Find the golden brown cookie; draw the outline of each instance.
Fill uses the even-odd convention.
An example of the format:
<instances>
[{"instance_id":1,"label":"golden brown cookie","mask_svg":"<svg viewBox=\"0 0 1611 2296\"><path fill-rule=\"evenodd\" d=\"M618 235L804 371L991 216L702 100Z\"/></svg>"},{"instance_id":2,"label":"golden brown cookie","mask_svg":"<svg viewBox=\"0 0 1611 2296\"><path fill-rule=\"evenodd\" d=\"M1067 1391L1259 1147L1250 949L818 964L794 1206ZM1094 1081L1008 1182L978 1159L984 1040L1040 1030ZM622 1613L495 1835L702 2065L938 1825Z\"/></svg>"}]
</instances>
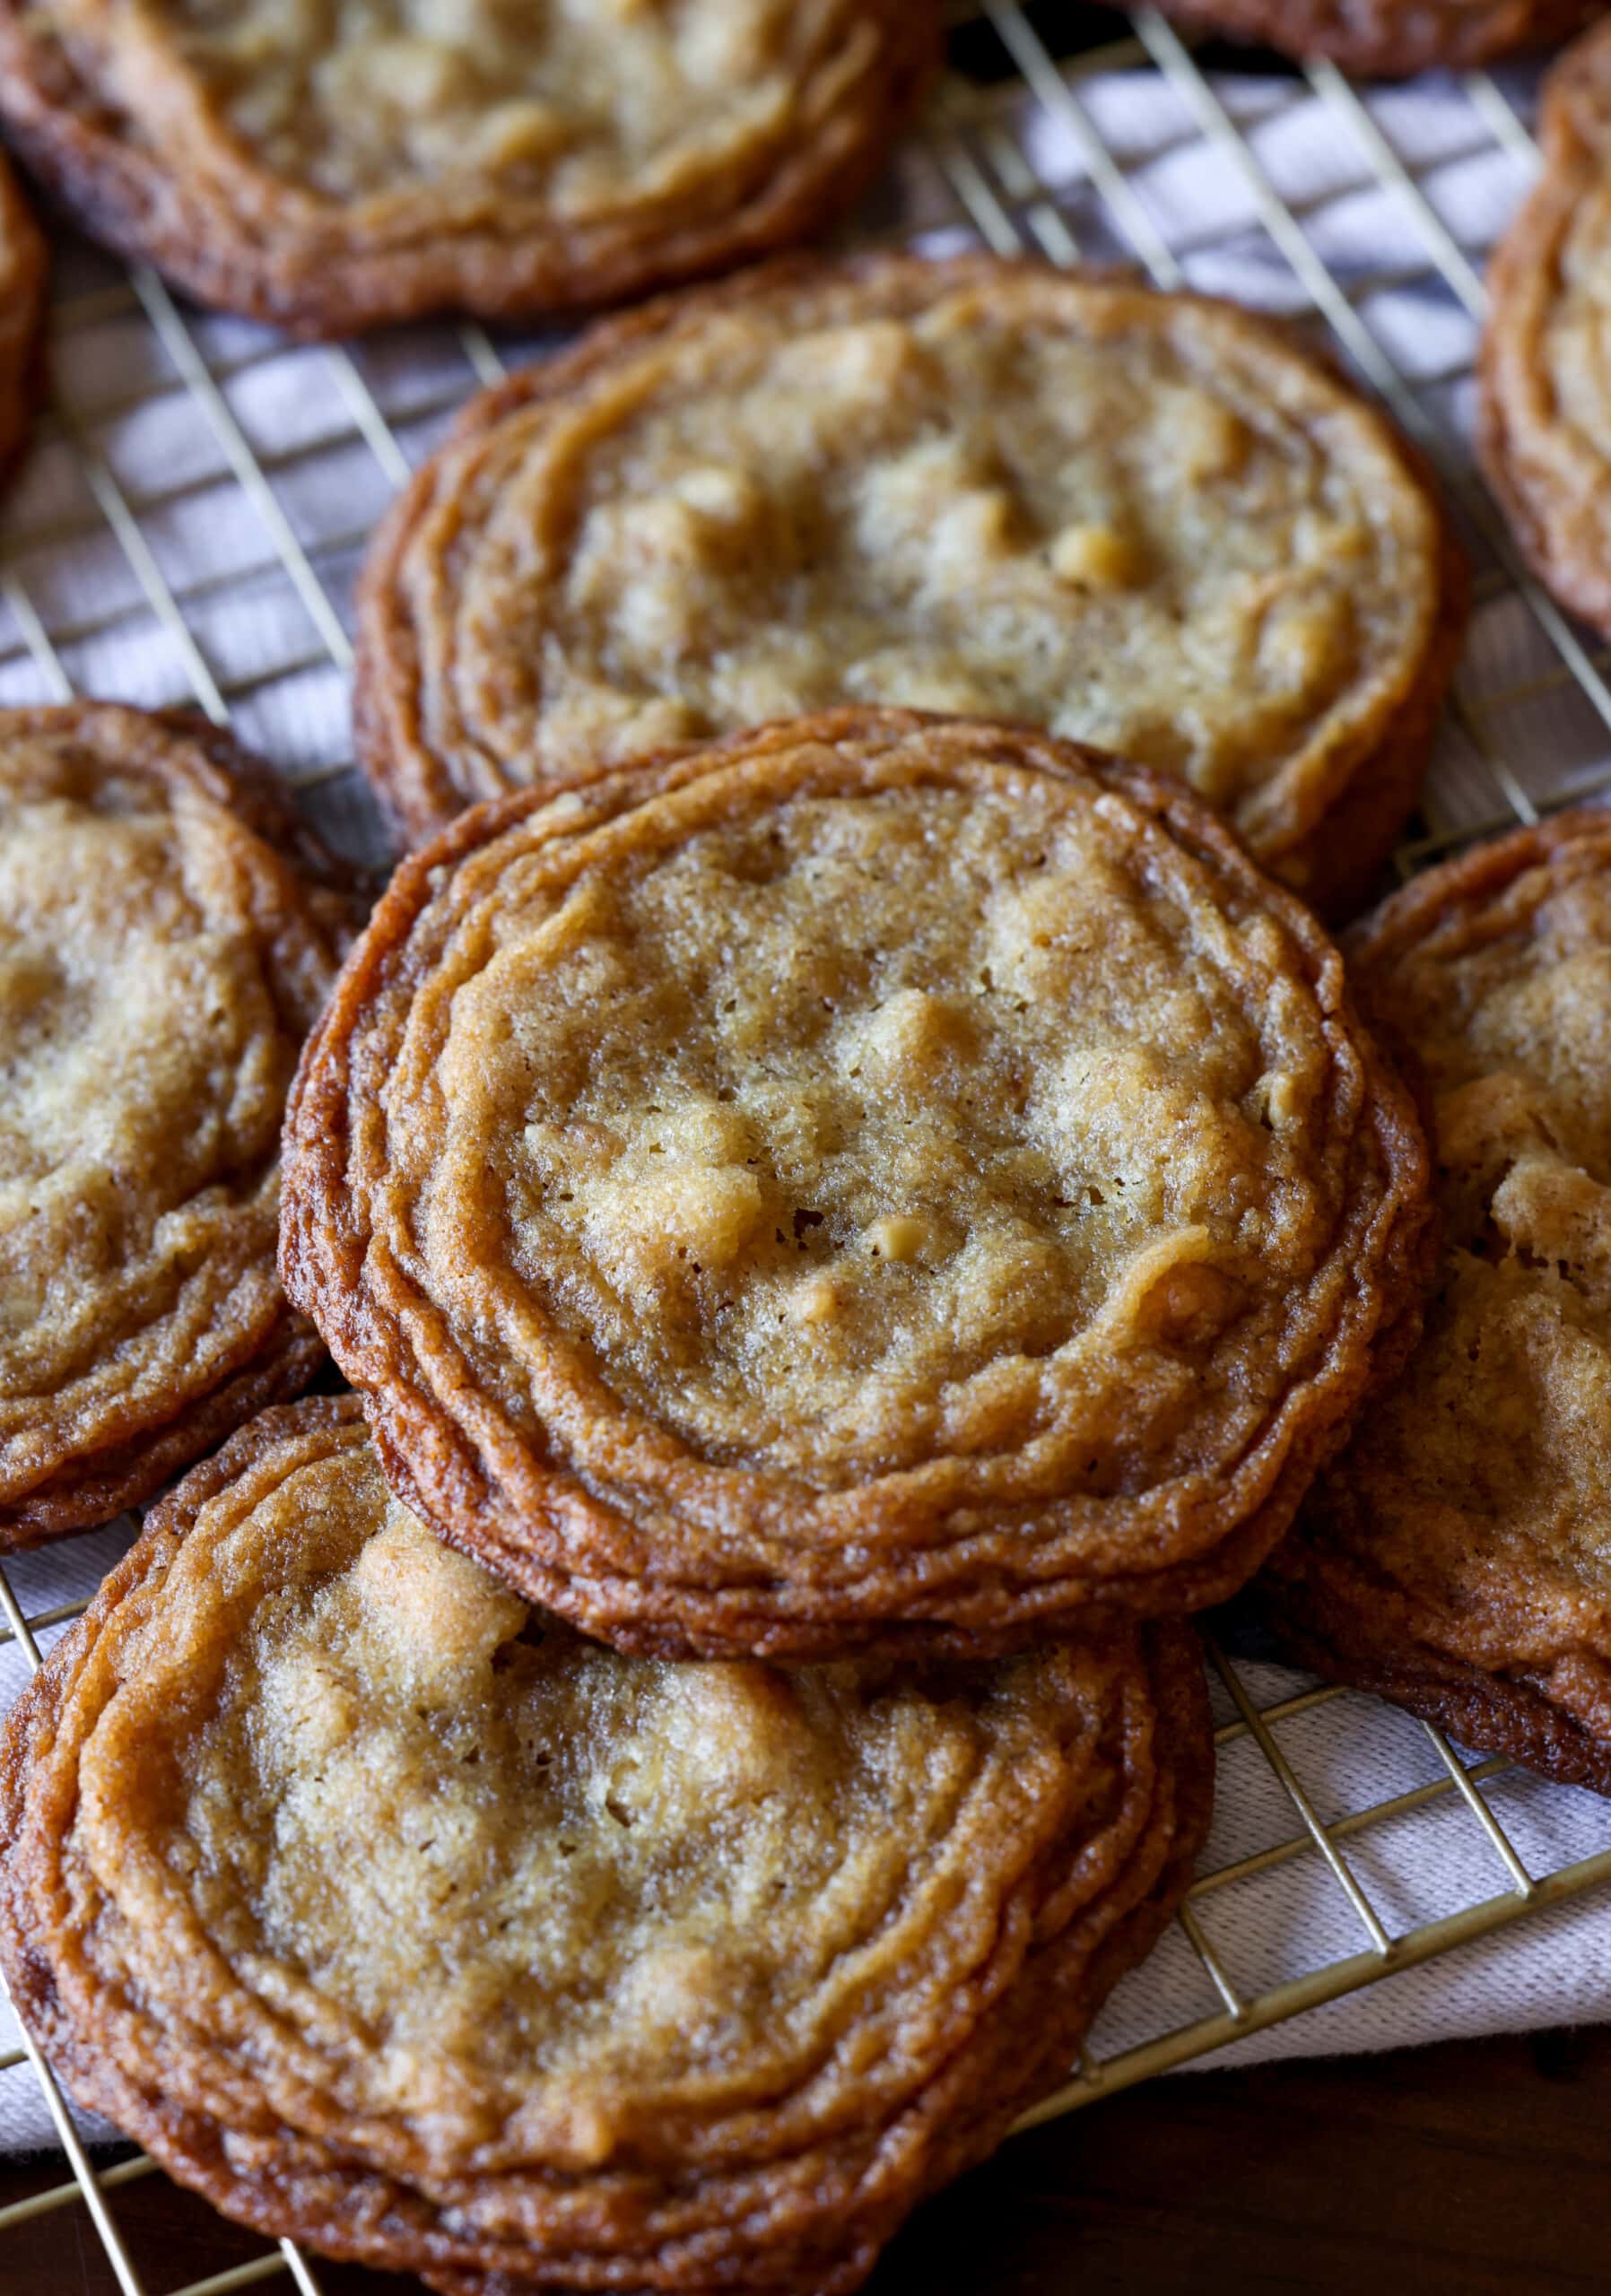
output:
<instances>
[{"instance_id":1,"label":"golden brown cookie","mask_svg":"<svg viewBox=\"0 0 1611 2296\"><path fill-rule=\"evenodd\" d=\"M1152 1614L1219 1599L1250 1575L1416 1311L1426 1171L1414 1112L1354 1021L1332 944L1178 785L1026 730L900 712L846 711L761 731L562 793L476 808L398 871L309 1047L287 1117L283 1275L366 1401L392 1484L426 1518L529 1596L622 1648L657 1654L827 1656L866 1645L993 1652L1103 1614Z\"/></svg>"},{"instance_id":2,"label":"golden brown cookie","mask_svg":"<svg viewBox=\"0 0 1611 2296\"><path fill-rule=\"evenodd\" d=\"M46 245L4 155L0 153L0 476L4 475L23 441L37 394L47 289L48 262Z\"/></svg>"},{"instance_id":3,"label":"golden brown cookie","mask_svg":"<svg viewBox=\"0 0 1611 2296\"><path fill-rule=\"evenodd\" d=\"M1300 60L1328 59L1361 76L1401 77L1432 68L1471 69L1518 52L1539 49L1563 41L1605 13L1605 0L1156 0L1163 12L1197 28L1268 46Z\"/></svg>"},{"instance_id":4,"label":"golden brown cookie","mask_svg":"<svg viewBox=\"0 0 1611 2296\"><path fill-rule=\"evenodd\" d=\"M759 1663L682 1666L624 1658L544 1617L432 1538L388 1492L353 1397L266 1412L179 1485L9 1718L0 1754L0 1955L15 2006L73 2090L232 2217L457 2292L528 2288L847 2292L918 2198L992 2149L1022 2106L1064 2074L1100 1996L1146 1949L1179 1900L1206 1823L1213 1755L1200 1664L1189 1631L1173 1622L994 1664L897 1671L871 1659L786 1674Z\"/></svg>"},{"instance_id":5,"label":"golden brown cookie","mask_svg":"<svg viewBox=\"0 0 1611 2296\"><path fill-rule=\"evenodd\" d=\"M1563 604L1611 634L1611 388L1603 346L1611 301L1604 283L1611 273L1611 22L1577 42L1546 82L1540 127L1544 171L1489 265L1491 310L1482 345L1479 443L1485 465L1527 557Z\"/></svg>"},{"instance_id":6,"label":"golden brown cookie","mask_svg":"<svg viewBox=\"0 0 1611 2296\"><path fill-rule=\"evenodd\" d=\"M1462 627L1465 581L1428 485L1381 416L1272 325L1227 305L983 256L938 262L891 257L791 265L610 324L471 405L454 440L415 477L379 535L362 585L358 708L360 757L413 836L431 834L467 801L578 775L680 742L856 700L1026 720L1176 773L1231 819L1264 863L1322 905L1364 898L1413 798Z\"/></svg>"},{"instance_id":7,"label":"golden brown cookie","mask_svg":"<svg viewBox=\"0 0 1611 2296\"><path fill-rule=\"evenodd\" d=\"M1315 1488L1261 1583L1296 1653L1328 1676L1372 1689L1446 1726L1467 1744L1508 1752L1548 1774L1611 1790L1611 813L1568 815L1476 850L1419 878L1361 928L1353 950L1362 994L1418 1061L1435 1114L1443 1253L1424 1336L1397 1387L1371 1408L1348 1450Z\"/></svg>"},{"instance_id":8,"label":"golden brown cookie","mask_svg":"<svg viewBox=\"0 0 1611 2296\"><path fill-rule=\"evenodd\" d=\"M0 711L0 1550L99 1522L140 1500L264 1405L299 1391L323 1359L315 1333L287 1307L275 1275L281 1117L299 1049L334 977L348 919L332 865L292 821L268 777L211 729L108 704Z\"/></svg>"},{"instance_id":9,"label":"golden brown cookie","mask_svg":"<svg viewBox=\"0 0 1611 2296\"><path fill-rule=\"evenodd\" d=\"M226 9L162 0L0 0L0 117L16 148L96 235L133 259L150 261L200 300L321 335L449 308L501 319L607 302L742 262L812 235L849 205L875 172L938 65L943 30L938 0L684 0L673 10L630 0L536 8L515 0L351 0L334 9L257 0Z\"/></svg>"}]
</instances>

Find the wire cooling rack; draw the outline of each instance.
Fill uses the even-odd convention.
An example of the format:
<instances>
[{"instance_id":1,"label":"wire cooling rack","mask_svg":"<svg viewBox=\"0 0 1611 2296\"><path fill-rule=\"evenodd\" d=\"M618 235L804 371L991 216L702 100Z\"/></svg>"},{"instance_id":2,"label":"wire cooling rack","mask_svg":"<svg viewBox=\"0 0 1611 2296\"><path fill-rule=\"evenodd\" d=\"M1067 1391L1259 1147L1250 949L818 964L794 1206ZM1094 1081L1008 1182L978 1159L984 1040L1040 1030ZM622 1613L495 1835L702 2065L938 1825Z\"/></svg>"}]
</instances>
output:
<instances>
[{"instance_id":1,"label":"wire cooling rack","mask_svg":"<svg viewBox=\"0 0 1611 2296\"><path fill-rule=\"evenodd\" d=\"M954 10L954 68L920 135L898 155L894 192L856 235L1136 264L1158 284L1231 291L1310 323L1386 403L1441 470L1478 568L1474 631L1402 873L1464 839L1611 787L1611 657L1572 628L1525 572L1467 448L1483 257L1532 171L1531 76L1476 75L1442 84L1433 122L1422 91L1358 91L1323 64L1298 75L1191 48L1152 11L1126 28L1101 12L987 0ZM494 344L477 326L406 330L353 347L292 346L266 330L182 309L157 279L64 239L53 318L53 394L0 526L0 701L57 698L88 690L156 705L190 702L276 761L333 841L373 858L380 830L345 742L351 585L373 517L467 394L544 343ZM1559 1793L1494 1760L1465 1762L1441 1735L1350 1693L1303 1686L1209 1645L1219 1703L1223 1824L1166 1948L1190 1958L1204 1990L1201 2013L1152 2031L1134 1979L1117 2044L1086 2052L1071 2083L1025 2117L1028 2126L1326 2004L1611 1881L1611 1807L1595 1847L1568 1857L1516 1796ZM0 2053L0 2079L38 2082L71 2174L0 2210L0 2289L10 2289L5 2235L81 2203L123 2296L152 2296L172 2279L135 2260L116 2219L118 2194L155 2168L139 2153L95 2166L50 2074L26 2039ZM1391 1835L1432 1860L1450 1822L1477 1841L1488 1876L1454 1903L1411 1916L1371 1856ZM21 1678L85 1601L54 1599L47 1557L0 1568L0 1655ZM1272 1975L1266 1947L1281 1877L1325 1872L1338 1924L1313 1966ZM1340 1701L1373 1790L1306 1779L1305 1720ZM215 2296L285 2274L303 2296L320 2296L309 2260L285 2241L187 2282L171 2296Z\"/></svg>"}]
</instances>

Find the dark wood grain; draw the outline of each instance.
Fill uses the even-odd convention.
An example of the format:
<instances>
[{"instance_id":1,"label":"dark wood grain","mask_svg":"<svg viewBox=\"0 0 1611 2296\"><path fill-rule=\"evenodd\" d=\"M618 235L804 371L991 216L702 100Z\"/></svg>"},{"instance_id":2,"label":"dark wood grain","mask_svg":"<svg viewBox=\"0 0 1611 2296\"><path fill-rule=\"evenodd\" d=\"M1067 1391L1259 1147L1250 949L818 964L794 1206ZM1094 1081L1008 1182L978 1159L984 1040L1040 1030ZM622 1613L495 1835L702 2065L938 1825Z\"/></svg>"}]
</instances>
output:
<instances>
[{"instance_id":1,"label":"dark wood grain","mask_svg":"<svg viewBox=\"0 0 1611 2296\"><path fill-rule=\"evenodd\" d=\"M1183 2291L1293 2296L1530 2296L1606 2287L1611 2267L1611 2030L1453 2045L1366 2060L1328 2061L1160 2081L1022 2138L921 2213L886 2257L868 2296L1180 2296ZM205 2205L153 2176L113 2196L116 2213L152 2296L263 2251L262 2242L223 2225ZM115 2284L82 2206L0 2234L0 2296L116 2296ZM327 2296L411 2296L416 2283L322 2264L318 2281ZM57 2179L55 2171L0 2169L0 2205Z\"/></svg>"}]
</instances>

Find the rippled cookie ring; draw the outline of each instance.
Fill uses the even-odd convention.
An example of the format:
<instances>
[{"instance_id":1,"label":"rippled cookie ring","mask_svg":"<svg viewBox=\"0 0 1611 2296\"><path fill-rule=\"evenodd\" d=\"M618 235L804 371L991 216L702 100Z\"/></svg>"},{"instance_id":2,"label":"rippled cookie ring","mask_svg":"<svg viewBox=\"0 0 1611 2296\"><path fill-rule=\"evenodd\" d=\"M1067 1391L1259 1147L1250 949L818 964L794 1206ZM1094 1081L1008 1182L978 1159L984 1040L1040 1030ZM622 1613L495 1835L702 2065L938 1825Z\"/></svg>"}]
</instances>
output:
<instances>
[{"instance_id":1,"label":"rippled cookie ring","mask_svg":"<svg viewBox=\"0 0 1611 2296\"><path fill-rule=\"evenodd\" d=\"M264 774L207 727L88 703L0 712L0 1549L97 1523L137 1502L264 1405L298 1392L323 1359L315 1332L286 1305L275 1274L281 1118L297 1055L334 977L352 919L328 860L299 829Z\"/></svg>"},{"instance_id":2,"label":"rippled cookie ring","mask_svg":"<svg viewBox=\"0 0 1611 2296\"><path fill-rule=\"evenodd\" d=\"M1164 13L1202 29L1269 46L1301 60L1327 59L1356 74L1398 78L1433 68L1470 70L1512 54L1547 48L1570 38L1605 12L1605 0L1158 0Z\"/></svg>"},{"instance_id":3,"label":"rippled cookie ring","mask_svg":"<svg viewBox=\"0 0 1611 2296\"><path fill-rule=\"evenodd\" d=\"M520 0L384 0L318 9L262 0L224 8L167 0L0 0L0 117L15 148L97 236L205 301L319 335L450 308L502 319L620 300L806 239L849 206L876 170L938 65L943 21L935 0L686 0L670 9L622 0L536 8Z\"/></svg>"},{"instance_id":4,"label":"rippled cookie ring","mask_svg":"<svg viewBox=\"0 0 1611 2296\"><path fill-rule=\"evenodd\" d=\"M1605 283L1611 263L1611 22L1570 49L1546 83L1540 125L1543 171L1489 265L1490 314L1482 345L1479 442L1486 468L1520 544L1541 578L1567 607L1611 633L1611 379L1605 355L1608 300Z\"/></svg>"},{"instance_id":5,"label":"rippled cookie ring","mask_svg":"<svg viewBox=\"0 0 1611 2296\"><path fill-rule=\"evenodd\" d=\"M1426 1176L1415 1116L1353 1016L1336 951L1305 909L1258 874L1224 829L1174 785L1024 729L869 710L786 724L543 799L530 795L475 810L397 873L309 1045L288 1113L283 1274L366 1401L388 1475L419 1513L529 1596L623 1648L668 1655L832 1655L869 1644L992 1652L1105 1613L1154 1613L1221 1598L1254 1570L1415 1313Z\"/></svg>"},{"instance_id":6,"label":"rippled cookie ring","mask_svg":"<svg viewBox=\"0 0 1611 2296\"><path fill-rule=\"evenodd\" d=\"M1293 1648L1327 1676L1370 1688L1446 1726L1466 1744L1503 1752L1548 1774L1611 1790L1611 1074L1607 1051L1611 998L1611 814L1587 812L1530 829L1427 873L1359 931L1360 991L1419 1062L1434 1109L1442 1256L1423 1339L1398 1383L1374 1405L1348 1448L1315 1490L1261 1583Z\"/></svg>"},{"instance_id":7,"label":"rippled cookie ring","mask_svg":"<svg viewBox=\"0 0 1611 2296\"><path fill-rule=\"evenodd\" d=\"M362 588L357 714L361 760L413 836L431 834L466 802L582 774L665 746L854 700L1034 722L1176 774L1231 820L1264 864L1325 908L1363 900L1414 797L1462 626L1465 579L1430 488L1387 422L1284 332L1232 306L988 257L801 261L610 324L472 405L457 437L414 478L377 539Z\"/></svg>"},{"instance_id":8,"label":"rippled cookie ring","mask_svg":"<svg viewBox=\"0 0 1611 2296\"><path fill-rule=\"evenodd\" d=\"M918 2198L992 2149L1021 2107L1063 2075L1095 2005L1179 1902L1206 1822L1213 1758L1200 1663L1189 1631L1173 1622L989 1665L895 1670L871 1660L785 1673L758 1663L682 1666L624 1658L534 1613L480 1568L440 1545L388 1493L355 1402L346 1397L266 1413L180 1485L12 1713L0 1752L0 1952L14 2005L74 2091L229 2214L332 2253L417 2274L450 2296L527 2288L849 2292Z\"/></svg>"}]
</instances>

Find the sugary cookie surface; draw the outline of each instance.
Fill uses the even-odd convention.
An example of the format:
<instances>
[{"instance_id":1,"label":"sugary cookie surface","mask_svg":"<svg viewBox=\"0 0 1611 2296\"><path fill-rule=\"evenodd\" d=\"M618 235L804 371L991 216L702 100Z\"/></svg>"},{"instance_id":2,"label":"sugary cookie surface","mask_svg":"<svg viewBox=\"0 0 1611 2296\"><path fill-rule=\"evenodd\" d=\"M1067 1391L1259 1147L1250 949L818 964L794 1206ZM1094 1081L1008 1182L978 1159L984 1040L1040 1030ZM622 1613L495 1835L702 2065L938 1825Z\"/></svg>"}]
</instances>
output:
<instances>
[{"instance_id":1,"label":"sugary cookie surface","mask_svg":"<svg viewBox=\"0 0 1611 2296\"><path fill-rule=\"evenodd\" d=\"M73 1469L166 1422L245 1364L287 1318L274 1274L280 1122L298 1051L335 971L335 952L291 871L227 806L187 738L135 712L92 708L0 714L0 1522Z\"/></svg>"},{"instance_id":2,"label":"sugary cookie surface","mask_svg":"<svg viewBox=\"0 0 1611 2296\"><path fill-rule=\"evenodd\" d=\"M1297 1595L1313 1639L1409 1676L1450 1659L1506 1680L1519 1678L1611 1740L1611 1543L1605 1508L1611 1453L1611 820L1585 813L1449 865L1390 904L1361 941L1367 993L1421 1063L1433 1101L1444 1248L1424 1335L1405 1374L1314 1494L1280 1575L1311 1583Z\"/></svg>"},{"instance_id":3,"label":"sugary cookie surface","mask_svg":"<svg viewBox=\"0 0 1611 2296\"><path fill-rule=\"evenodd\" d=\"M971 1541L1000 1516L1004 1546L985 1576L1123 1575L1192 1519L1203 1551L1249 1513L1277 1482L1307 1409L1326 1419L1352 1391L1378 1319L1398 1307L1399 1257L1420 1213L1415 1131L1345 1010L1329 948L1231 848L1185 851L1146 810L1168 787L1105 778L1075 751L995 726L852 712L759 735L466 829L459 859L405 869L334 1006L291 1119L287 1281L382 1414L407 1471L429 1479L438 1409L473 1437L508 1490L516 1545L574 1505L614 1570L730 1578L736 1604L755 1578L854 1580L879 1548L915 1596L898 1544L948 1548L958 1581L981 1571Z\"/></svg>"},{"instance_id":4,"label":"sugary cookie surface","mask_svg":"<svg viewBox=\"0 0 1611 2296\"><path fill-rule=\"evenodd\" d=\"M376 703L371 767L418 823L428 783L440 802L587 770L667 744L856 700L1026 720L1181 776L1265 853L1289 861L1415 691L1446 604L1440 517L1380 418L1276 330L1227 308L976 258L950 265L898 261L796 274L622 328L505 393L414 489L375 561L366 684ZM420 723L396 735L384 721L388 667L402 678L402 639L388 622L407 629Z\"/></svg>"},{"instance_id":5,"label":"sugary cookie surface","mask_svg":"<svg viewBox=\"0 0 1611 2296\"><path fill-rule=\"evenodd\" d=\"M327 2240L351 2201L360 2254L425 2270L532 2267L543 2283L639 2266L639 2284L851 2286L893 2221L945 2164L988 2146L1015 2097L1084 2022L1092 1956L1154 1935L1204 1822L1207 1754L1195 1658L1179 1629L978 1667L670 1665L626 1659L536 1613L476 1564L442 1547L389 1495L352 1398L266 1414L185 1483L10 1729L0 1926L30 2013L83 2091L235 2213Z\"/></svg>"}]
</instances>

